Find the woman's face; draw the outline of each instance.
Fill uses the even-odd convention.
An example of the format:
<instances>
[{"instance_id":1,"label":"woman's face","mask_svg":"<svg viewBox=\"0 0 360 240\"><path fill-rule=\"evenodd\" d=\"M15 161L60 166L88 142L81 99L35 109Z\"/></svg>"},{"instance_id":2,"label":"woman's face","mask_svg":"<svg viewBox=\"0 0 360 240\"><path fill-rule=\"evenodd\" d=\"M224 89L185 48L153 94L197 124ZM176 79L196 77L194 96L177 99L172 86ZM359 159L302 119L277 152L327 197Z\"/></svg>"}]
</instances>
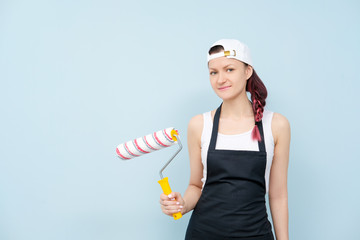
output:
<instances>
[{"instance_id":1,"label":"woman's face","mask_svg":"<svg viewBox=\"0 0 360 240\"><path fill-rule=\"evenodd\" d=\"M210 60L208 64L210 77L210 82L212 87L215 92L221 99L226 100L230 100L238 97L242 94L246 95L245 90L247 79L249 79L252 73L252 66L247 66L242 62L238 60L230 58L224 57L221 57Z\"/></svg>"}]
</instances>

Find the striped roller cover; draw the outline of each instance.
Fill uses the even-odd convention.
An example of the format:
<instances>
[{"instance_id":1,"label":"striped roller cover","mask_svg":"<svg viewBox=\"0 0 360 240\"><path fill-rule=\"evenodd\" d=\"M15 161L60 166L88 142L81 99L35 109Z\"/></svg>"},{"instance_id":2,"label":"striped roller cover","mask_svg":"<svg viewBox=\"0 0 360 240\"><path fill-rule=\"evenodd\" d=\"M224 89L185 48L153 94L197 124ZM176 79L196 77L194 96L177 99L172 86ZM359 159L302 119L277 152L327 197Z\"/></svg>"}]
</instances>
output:
<instances>
[{"instance_id":1,"label":"striped roller cover","mask_svg":"<svg viewBox=\"0 0 360 240\"><path fill-rule=\"evenodd\" d=\"M117 146L116 151L119 157L124 160L128 160L132 158L136 157L158 150L174 145L176 142L171 135L171 131L174 130L177 132L176 128L167 128L139 138L121 144Z\"/></svg>"}]
</instances>

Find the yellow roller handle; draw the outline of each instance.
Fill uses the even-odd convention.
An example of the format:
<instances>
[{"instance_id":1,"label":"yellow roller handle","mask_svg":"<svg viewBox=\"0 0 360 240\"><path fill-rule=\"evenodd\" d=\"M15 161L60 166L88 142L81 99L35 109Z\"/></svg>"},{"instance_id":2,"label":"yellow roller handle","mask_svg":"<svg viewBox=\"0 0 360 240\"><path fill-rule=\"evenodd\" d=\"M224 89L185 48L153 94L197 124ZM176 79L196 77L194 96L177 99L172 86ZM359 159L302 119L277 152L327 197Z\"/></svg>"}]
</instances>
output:
<instances>
[{"instance_id":1,"label":"yellow roller handle","mask_svg":"<svg viewBox=\"0 0 360 240\"><path fill-rule=\"evenodd\" d=\"M168 179L168 177L166 177L158 181L158 182L160 185L164 193L164 194L169 195L172 191L169 184ZM176 220L180 219L182 216L181 212L178 212L173 214L173 218Z\"/></svg>"}]
</instances>

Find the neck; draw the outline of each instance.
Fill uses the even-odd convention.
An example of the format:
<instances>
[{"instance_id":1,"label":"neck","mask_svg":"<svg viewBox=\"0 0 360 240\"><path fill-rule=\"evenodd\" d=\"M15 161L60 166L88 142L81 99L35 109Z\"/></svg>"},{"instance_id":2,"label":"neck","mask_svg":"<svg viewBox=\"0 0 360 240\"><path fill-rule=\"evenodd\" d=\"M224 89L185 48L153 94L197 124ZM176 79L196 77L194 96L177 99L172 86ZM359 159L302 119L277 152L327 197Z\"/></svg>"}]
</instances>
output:
<instances>
[{"instance_id":1,"label":"neck","mask_svg":"<svg viewBox=\"0 0 360 240\"><path fill-rule=\"evenodd\" d=\"M235 99L227 100L223 101L221 113L222 117L227 118L229 117L234 119L238 119L250 117L254 117L253 109L252 108L252 104L249 100L246 94L241 97Z\"/></svg>"}]
</instances>

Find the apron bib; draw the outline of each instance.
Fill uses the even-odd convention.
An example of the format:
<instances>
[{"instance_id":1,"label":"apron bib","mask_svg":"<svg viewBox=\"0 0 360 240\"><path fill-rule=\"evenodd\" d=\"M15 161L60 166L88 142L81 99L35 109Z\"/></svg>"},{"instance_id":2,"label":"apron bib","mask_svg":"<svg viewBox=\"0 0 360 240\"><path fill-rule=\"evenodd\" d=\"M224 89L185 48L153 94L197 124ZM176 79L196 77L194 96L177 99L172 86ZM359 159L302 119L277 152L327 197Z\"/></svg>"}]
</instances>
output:
<instances>
[{"instance_id":1,"label":"apron bib","mask_svg":"<svg viewBox=\"0 0 360 240\"><path fill-rule=\"evenodd\" d=\"M215 113L211 139L207 157L207 178L200 198L192 213L186 233L185 240L235 239L250 240L273 240L272 228L267 215L265 202L266 186L265 180L266 158L266 154L263 131L262 121L257 123L262 141L258 143L259 151L237 150L215 150L218 131L219 121L221 109L221 104Z\"/></svg>"}]
</instances>

